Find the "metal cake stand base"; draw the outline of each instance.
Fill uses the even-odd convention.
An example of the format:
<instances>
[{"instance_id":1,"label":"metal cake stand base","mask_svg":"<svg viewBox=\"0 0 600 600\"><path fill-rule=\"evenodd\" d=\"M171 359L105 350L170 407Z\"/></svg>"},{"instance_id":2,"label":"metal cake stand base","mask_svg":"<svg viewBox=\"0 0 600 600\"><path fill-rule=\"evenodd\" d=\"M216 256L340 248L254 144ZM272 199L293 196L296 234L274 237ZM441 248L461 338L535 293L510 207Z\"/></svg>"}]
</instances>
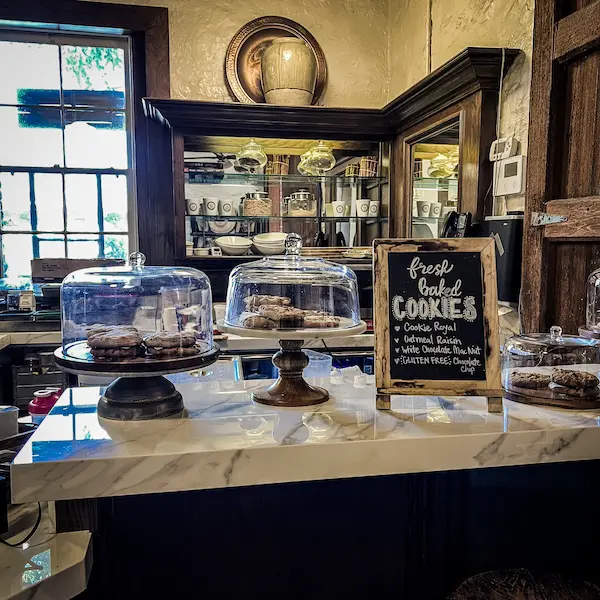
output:
<instances>
[{"instance_id":1,"label":"metal cake stand base","mask_svg":"<svg viewBox=\"0 0 600 600\"><path fill-rule=\"evenodd\" d=\"M310 385L303 379L303 370L309 365L309 358L302 350L303 340L279 340L281 350L274 355L272 361L279 370L280 375L276 382L269 386L253 392L253 399L259 403L282 407L297 407L314 405L326 402L329 398L329 392L322 388Z\"/></svg>"}]
</instances>

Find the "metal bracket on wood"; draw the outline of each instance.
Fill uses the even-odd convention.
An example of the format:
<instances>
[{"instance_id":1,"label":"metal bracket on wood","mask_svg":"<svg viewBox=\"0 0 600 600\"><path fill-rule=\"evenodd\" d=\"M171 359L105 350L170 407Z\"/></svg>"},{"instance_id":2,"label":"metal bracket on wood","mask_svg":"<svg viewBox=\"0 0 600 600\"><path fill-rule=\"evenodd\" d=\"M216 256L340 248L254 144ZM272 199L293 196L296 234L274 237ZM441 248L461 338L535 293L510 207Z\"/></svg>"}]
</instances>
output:
<instances>
[{"instance_id":1,"label":"metal bracket on wood","mask_svg":"<svg viewBox=\"0 0 600 600\"><path fill-rule=\"evenodd\" d=\"M567 216L551 214L542 212L533 212L531 218L531 225L535 227L536 226L543 226L562 222L566 222L569 218Z\"/></svg>"}]
</instances>

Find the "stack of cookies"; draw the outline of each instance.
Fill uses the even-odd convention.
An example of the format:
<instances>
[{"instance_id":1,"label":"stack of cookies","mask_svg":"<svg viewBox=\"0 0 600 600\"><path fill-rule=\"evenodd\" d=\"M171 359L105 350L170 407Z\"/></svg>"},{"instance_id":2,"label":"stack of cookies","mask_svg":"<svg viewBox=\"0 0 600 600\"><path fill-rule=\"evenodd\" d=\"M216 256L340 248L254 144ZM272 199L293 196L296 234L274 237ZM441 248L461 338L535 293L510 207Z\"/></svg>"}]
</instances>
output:
<instances>
[{"instance_id":1,"label":"stack of cookies","mask_svg":"<svg viewBox=\"0 0 600 600\"><path fill-rule=\"evenodd\" d=\"M142 339L136 328L132 326L116 326L92 325L86 329L87 341L90 348L90 352L95 359L102 360L123 360L136 358L141 352L141 345Z\"/></svg>"},{"instance_id":2,"label":"stack of cookies","mask_svg":"<svg viewBox=\"0 0 600 600\"><path fill-rule=\"evenodd\" d=\"M163 331L142 337L136 328L132 326L91 325L86 329L87 341L92 356L97 360L105 360L122 361L139 357L152 358L175 358L191 356L198 353L195 333L191 331L177 332L169 332Z\"/></svg>"},{"instance_id":3,"label":"stack of cookies","mask_svg":"<svg viewBox=\"0 0 600 600\"><path fill-rule=\"evenodd\" d=\"M553 368L551 374L523 372L515 371L510 374L509 382L515 388L521 388L525 390L548 390L552 392L563 394L574 397L588 398L597 396L599 380L595 375L584 371L578 371L559 368Z\"/></svg>"},{"instance_id":4,"label":"stack of cookies","mask_svg":"<svg viewBox=\"0 0 600 600\"><path fill-rule=\"evenodd\" d=\"M254 329L287 329L310 328L324 328L339 327L340 322L339 318L321 311L305 310L293 307L290 298L286 297L256 294L245 298L246 311L259 314L248 316L242 322L243 327Z\"/></svg>"},{"instance_id":5,"label":"stack of cookies","mask_svg":"<svg viewBox=\"0 0 600 600\"><path fill-rule=\"evenodd\" d=\"M163 331L143 337L147 355L158 358L175 358L194 355L198 353L198 349L195 347L196 337L193 332L172 332Z\"/></svg>"}]
</instances>

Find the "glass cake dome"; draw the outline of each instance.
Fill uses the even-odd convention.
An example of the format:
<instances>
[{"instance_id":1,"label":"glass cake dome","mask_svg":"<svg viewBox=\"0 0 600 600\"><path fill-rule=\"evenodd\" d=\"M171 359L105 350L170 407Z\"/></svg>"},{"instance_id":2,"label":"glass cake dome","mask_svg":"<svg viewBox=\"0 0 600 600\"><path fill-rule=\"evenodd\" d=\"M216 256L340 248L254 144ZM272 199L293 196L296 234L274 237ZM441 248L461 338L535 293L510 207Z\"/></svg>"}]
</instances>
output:
<instances>
[{"instance_id":1,"label":"glass cake dome","mask_svg":"<svg viewBox=\"0 0 600 600\"><path fill-rule=\"evenodd\" d=\"M552 326L549 333L537 333L515 336L506 341L502 355L502 377L503 387L510 392L518 394L552 400L561 399L570 399L597 400L600 396L599 381L598 377L600 369L600 340L588 339L563 333L560 327Z\"/></svg>"},{"instance_id":2,"label":"glass cake dome","mask_svg":"<svg viewBox=\"0 0 600 600\"><path fill-rule=\"evenodd\" d=\"M204 273L193 268L177 267L145 266L145 255L133 252L129 258L129 263L124 266L86 269L73 272L64 279L61 288L62 348L87 339L91 356L96 360L119 360L139 357L152 358L175 358L188 357L213 350L212 296L209 279Z\"/></svg>"},{"instance_id":3,"label":"glass cake dome","mask_svg":"<svg viewBox=\"0 0 600 600\"><path fill-rule=\"evenodd\" d=\"M317 258L300 256L302 241L298 234L290 234L286 239L286 256L270 256L257 261L238 266L230 273L224 324L231 327L255 330L333 329L342 330L361 325L356 274L345 266Z\"/></svg>"}]
</instances>

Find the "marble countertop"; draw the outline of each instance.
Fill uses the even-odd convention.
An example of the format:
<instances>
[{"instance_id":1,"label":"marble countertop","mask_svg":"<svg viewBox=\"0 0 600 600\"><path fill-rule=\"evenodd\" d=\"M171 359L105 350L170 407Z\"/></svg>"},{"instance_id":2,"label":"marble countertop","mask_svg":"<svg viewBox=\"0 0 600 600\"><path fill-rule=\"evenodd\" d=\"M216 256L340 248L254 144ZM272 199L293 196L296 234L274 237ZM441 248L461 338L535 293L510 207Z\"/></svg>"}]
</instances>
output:
<instances>
[{"instance_id":1,"label":"marble countertop","mask_svg":"<svg viewBox=\"0 0 600 600\"><path fill-rule=\"evenodd\" d=\"M78 388L67 391L15 459L11 470L13 502L103 497L316 480L600 459L600 411L571 411L530 406L506 400L489 411L486 398L454 398L407 396L392 397L392 412L376 412L373 383L360 387L348 379L316 381L330 390L331 400L319 406L294 409L278 409L252 403L250 389L266 382L222 381L179 383L188 414L185 418L129 423L102 420L95 414L100 388Z\"/></svg>"},{"instance_id":2,"label":"marble countertop","mask_svg":"<svg viewBox=\"0 0 600 600\"><path fill-rule=\"evenodd\" d=\"M15 548L0 544L0 600L25 600L33 598L49 598L59 600L73 598L85 590L92 561L91 536L90 531L81 531L55 534L53 514L53 505L44 503L42 507L42 519L36 532L29 541ZM18 506L14 506L9 509L9 534L2 538L11 543L17 543L25 537L35 523L37 516L37 502Z\"/></svg>"},{"instance_id":3,"label":"marble countertop","mask_svg":"<svg viewBox=\"0 0 600 600\"><path fill-rule=\"evenodd\" d=\"M55 344L59 346L62 342L61 331L45 331L43 332L22 332L0 333L0 350L12 345ZM266 351L273 352L279 350L278 340L271 339L242 337L228 334L227 339L218 342L223 352L257 352ZM374 349L374 337L372 333L353 336L334 338L327 341L328 348L349 348ZM305 347L317 350L324 349L321 340L306 340Z\"/></svg>"},{"instance_id":4,"label":"marble countertop","mask_svg":"<svg viewBox=\"0 0 600 600\"><path fill-rule=\"evenodd\" d=\"M254 337L243 337L228 333L226 340L217 342L223 352L260 352L265 351L274 352L280 349L277 339L262 338ZM351 336L327 339L327 348L333 348L374 350L374 335L371 333L363 333L365 334ZM303 347L325 352L321 339L306 339Z\"/></svg>"}]
</instances>

